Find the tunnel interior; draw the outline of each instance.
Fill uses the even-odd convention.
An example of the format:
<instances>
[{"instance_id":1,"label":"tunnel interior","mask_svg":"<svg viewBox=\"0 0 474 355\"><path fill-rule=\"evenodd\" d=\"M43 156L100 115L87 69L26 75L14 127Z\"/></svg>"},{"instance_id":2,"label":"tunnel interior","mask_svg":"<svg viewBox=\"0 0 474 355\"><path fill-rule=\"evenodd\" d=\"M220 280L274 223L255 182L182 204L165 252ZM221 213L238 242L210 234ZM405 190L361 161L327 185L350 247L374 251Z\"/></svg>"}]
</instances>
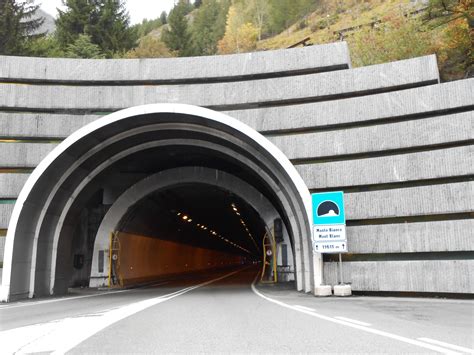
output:
<instances>
[{"instance_id":1,"label":"tunnel interior","mask_svg":"<svg viewBox=\"0 0 474 355\"><path fill-rule=\"evenodd\" d=\"M70 253L72 259L77 259L78 255L84 258L84 265L73 265L69 287L84 286L89 283L94 255L100 252L94 244L100 224L107 212L120 196L138 182L160 172L186 168L208 169L225 173L244 182L267 199L274 209L273 219L266 218L242 196L241 190L232 191L205 181L179 183L180 176L176 176L177 183L151 192L129 207L109 232L115 232L121 242L118 260L108 260L112 247L103 248L99 269L106 269L110 261L112 284L121 285L146 282L211 269L250 265L261 265L264 254L263 239L266 232L273 233L274 219L285 219L283 210L271 190L258 174L218 151L196 146L168 145L157 148L150 148L130 155L116 162L98 176L87 194L88 198L80 214L71 215L71 219L78 218L86 212L87 218L94 220L86 228L80 223L71 222L76 225ZM293 259L290 236L286 235L286 240L279 240L279 268L286 273L282 278L291 279ZM90 240L85 248L85 239Z\"/></svg>"},{"instance_id":2,"label":"tunnel interior","mask_svg":"<svg viewBox=\"0 0 474 355\"><path fill-rule=\"evenodd\" d=\"M257 260L261 258L262 240L265 230L265 225L256 211L243 200L234 194L213 186L201 184L186 184L150 194L130 209L119 224L118 231L133 234L149 236L182 244L225 252L242 256L249 260Z\"/></svg>"}]
</instances>

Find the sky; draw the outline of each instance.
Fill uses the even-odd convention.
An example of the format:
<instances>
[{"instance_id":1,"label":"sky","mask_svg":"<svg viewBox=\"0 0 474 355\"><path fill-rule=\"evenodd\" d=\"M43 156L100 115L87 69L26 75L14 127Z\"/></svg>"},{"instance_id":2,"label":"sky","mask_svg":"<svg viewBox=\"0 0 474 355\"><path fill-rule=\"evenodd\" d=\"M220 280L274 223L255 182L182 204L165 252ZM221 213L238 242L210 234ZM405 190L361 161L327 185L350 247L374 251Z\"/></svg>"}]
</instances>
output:
<instances>
[{"instance_id":1,"label":"sky","mask_svg":"<svg viewBox=\"0 0 474 355\"><path fill-rule=\"evenodd\" d=\"M144 18L153 19L159 17L162 11L169 13L169 10L173 7L175 0L125 0L126 7L130 15L131 24L141 23ZM57 13L56 8L61 8L62 2L61 0L36 0L35 3L40 4L42 9L56 18Z\"/></svg>"}]
</instances>

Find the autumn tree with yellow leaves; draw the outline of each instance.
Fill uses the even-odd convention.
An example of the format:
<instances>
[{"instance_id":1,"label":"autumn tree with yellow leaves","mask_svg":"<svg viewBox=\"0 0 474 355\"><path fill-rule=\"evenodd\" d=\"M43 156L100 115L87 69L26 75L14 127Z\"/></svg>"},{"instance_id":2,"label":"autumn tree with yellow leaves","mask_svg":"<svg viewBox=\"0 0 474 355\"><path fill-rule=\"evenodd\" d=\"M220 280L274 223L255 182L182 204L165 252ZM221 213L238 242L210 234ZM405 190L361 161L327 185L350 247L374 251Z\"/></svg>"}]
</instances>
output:
<instances>
[{"instance_id":1,"label":"autumn tree with yellow leaves","mask_svg":"<svg viewBox=\"0 0 474 355\"><path fill-rule=\"evenodd\" d=\"M243 17L234 4L229 9L227 17L226 28L224 36L218 43L218 53L221 54L240 53L252 51L256 49L257 42L259 31L252 23L243 21Z\"/></svg>"}]
</instances>

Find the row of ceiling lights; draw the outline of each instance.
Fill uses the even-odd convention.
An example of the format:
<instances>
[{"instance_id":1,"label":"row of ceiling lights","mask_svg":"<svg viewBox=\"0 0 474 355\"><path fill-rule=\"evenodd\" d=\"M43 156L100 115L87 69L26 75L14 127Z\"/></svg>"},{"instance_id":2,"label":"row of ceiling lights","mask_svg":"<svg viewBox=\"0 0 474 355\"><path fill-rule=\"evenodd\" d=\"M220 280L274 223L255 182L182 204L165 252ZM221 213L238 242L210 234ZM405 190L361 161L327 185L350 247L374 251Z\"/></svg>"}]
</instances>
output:
<instances>
[{"instance_id":1,"label":"row of ceiling lights","mask_svg":"<svg viewBox=\"0 0 474 355\"><path fill-rule=\"evenodd\" d=\"M240 222L245 230L247 234L252 241L256 248L257 252L259 252L259 248L252 234L248 228L239 211L235 203L231 203L232 210L233 210L240 220Z\"/></svg>"},{"instance_id":2,"label":"row of ceiling lights","mask_svg":"<svg viewBox=\"0 0 474 355\"><path fill-rule=\"evenodd\" d=\"M204 231L208 231L208 232L211 236L219 238L228 244L232 245L234 247L246 252L246 253L250 254L250 251L235 243L230 240L229 240L214 230L211 229L203 224L197 223L194 224L195 227ZM177 216L179 216L184 223L192 223L193 219L188 215L181 212L177 212Z\"/></svg>"}]
</instances>

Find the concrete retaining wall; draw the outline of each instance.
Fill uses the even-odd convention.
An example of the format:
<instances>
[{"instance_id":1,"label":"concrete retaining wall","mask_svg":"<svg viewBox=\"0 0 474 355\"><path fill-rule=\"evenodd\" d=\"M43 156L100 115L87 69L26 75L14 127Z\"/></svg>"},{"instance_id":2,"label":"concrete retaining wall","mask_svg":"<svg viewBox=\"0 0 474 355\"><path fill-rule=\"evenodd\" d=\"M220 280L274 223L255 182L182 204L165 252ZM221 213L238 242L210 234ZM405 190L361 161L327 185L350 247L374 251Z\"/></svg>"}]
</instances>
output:
<instances>
[{"instance_id":1,"label":"concrete retaining wall","mask_svg":"<svg viewBox=\"0 0 474 355\"><path fill-rule=\"evenodd\" d=\"M0 121L0 185L0 199L15 199L29 173L56 144L81 126L98 119L107 112L145 103L176 102L202 105L226 112L264 134L292 160L309 188L314 191L341 190L346 192L347 231L349 250L344 263L345 281L351 282L355 291L393 291L459 293L473 293L474 256L474 170L473 153L474 131L474 79L439 84L435 57L431 56L351 70L345 43L300 49L229 56L130 61L122 60L103 61L0 57ZM336 283L336 264L326 255L324 270L327 283ZM0 229L6 229L13 204L0 204Z\"/></svg>"}]
</instances>

